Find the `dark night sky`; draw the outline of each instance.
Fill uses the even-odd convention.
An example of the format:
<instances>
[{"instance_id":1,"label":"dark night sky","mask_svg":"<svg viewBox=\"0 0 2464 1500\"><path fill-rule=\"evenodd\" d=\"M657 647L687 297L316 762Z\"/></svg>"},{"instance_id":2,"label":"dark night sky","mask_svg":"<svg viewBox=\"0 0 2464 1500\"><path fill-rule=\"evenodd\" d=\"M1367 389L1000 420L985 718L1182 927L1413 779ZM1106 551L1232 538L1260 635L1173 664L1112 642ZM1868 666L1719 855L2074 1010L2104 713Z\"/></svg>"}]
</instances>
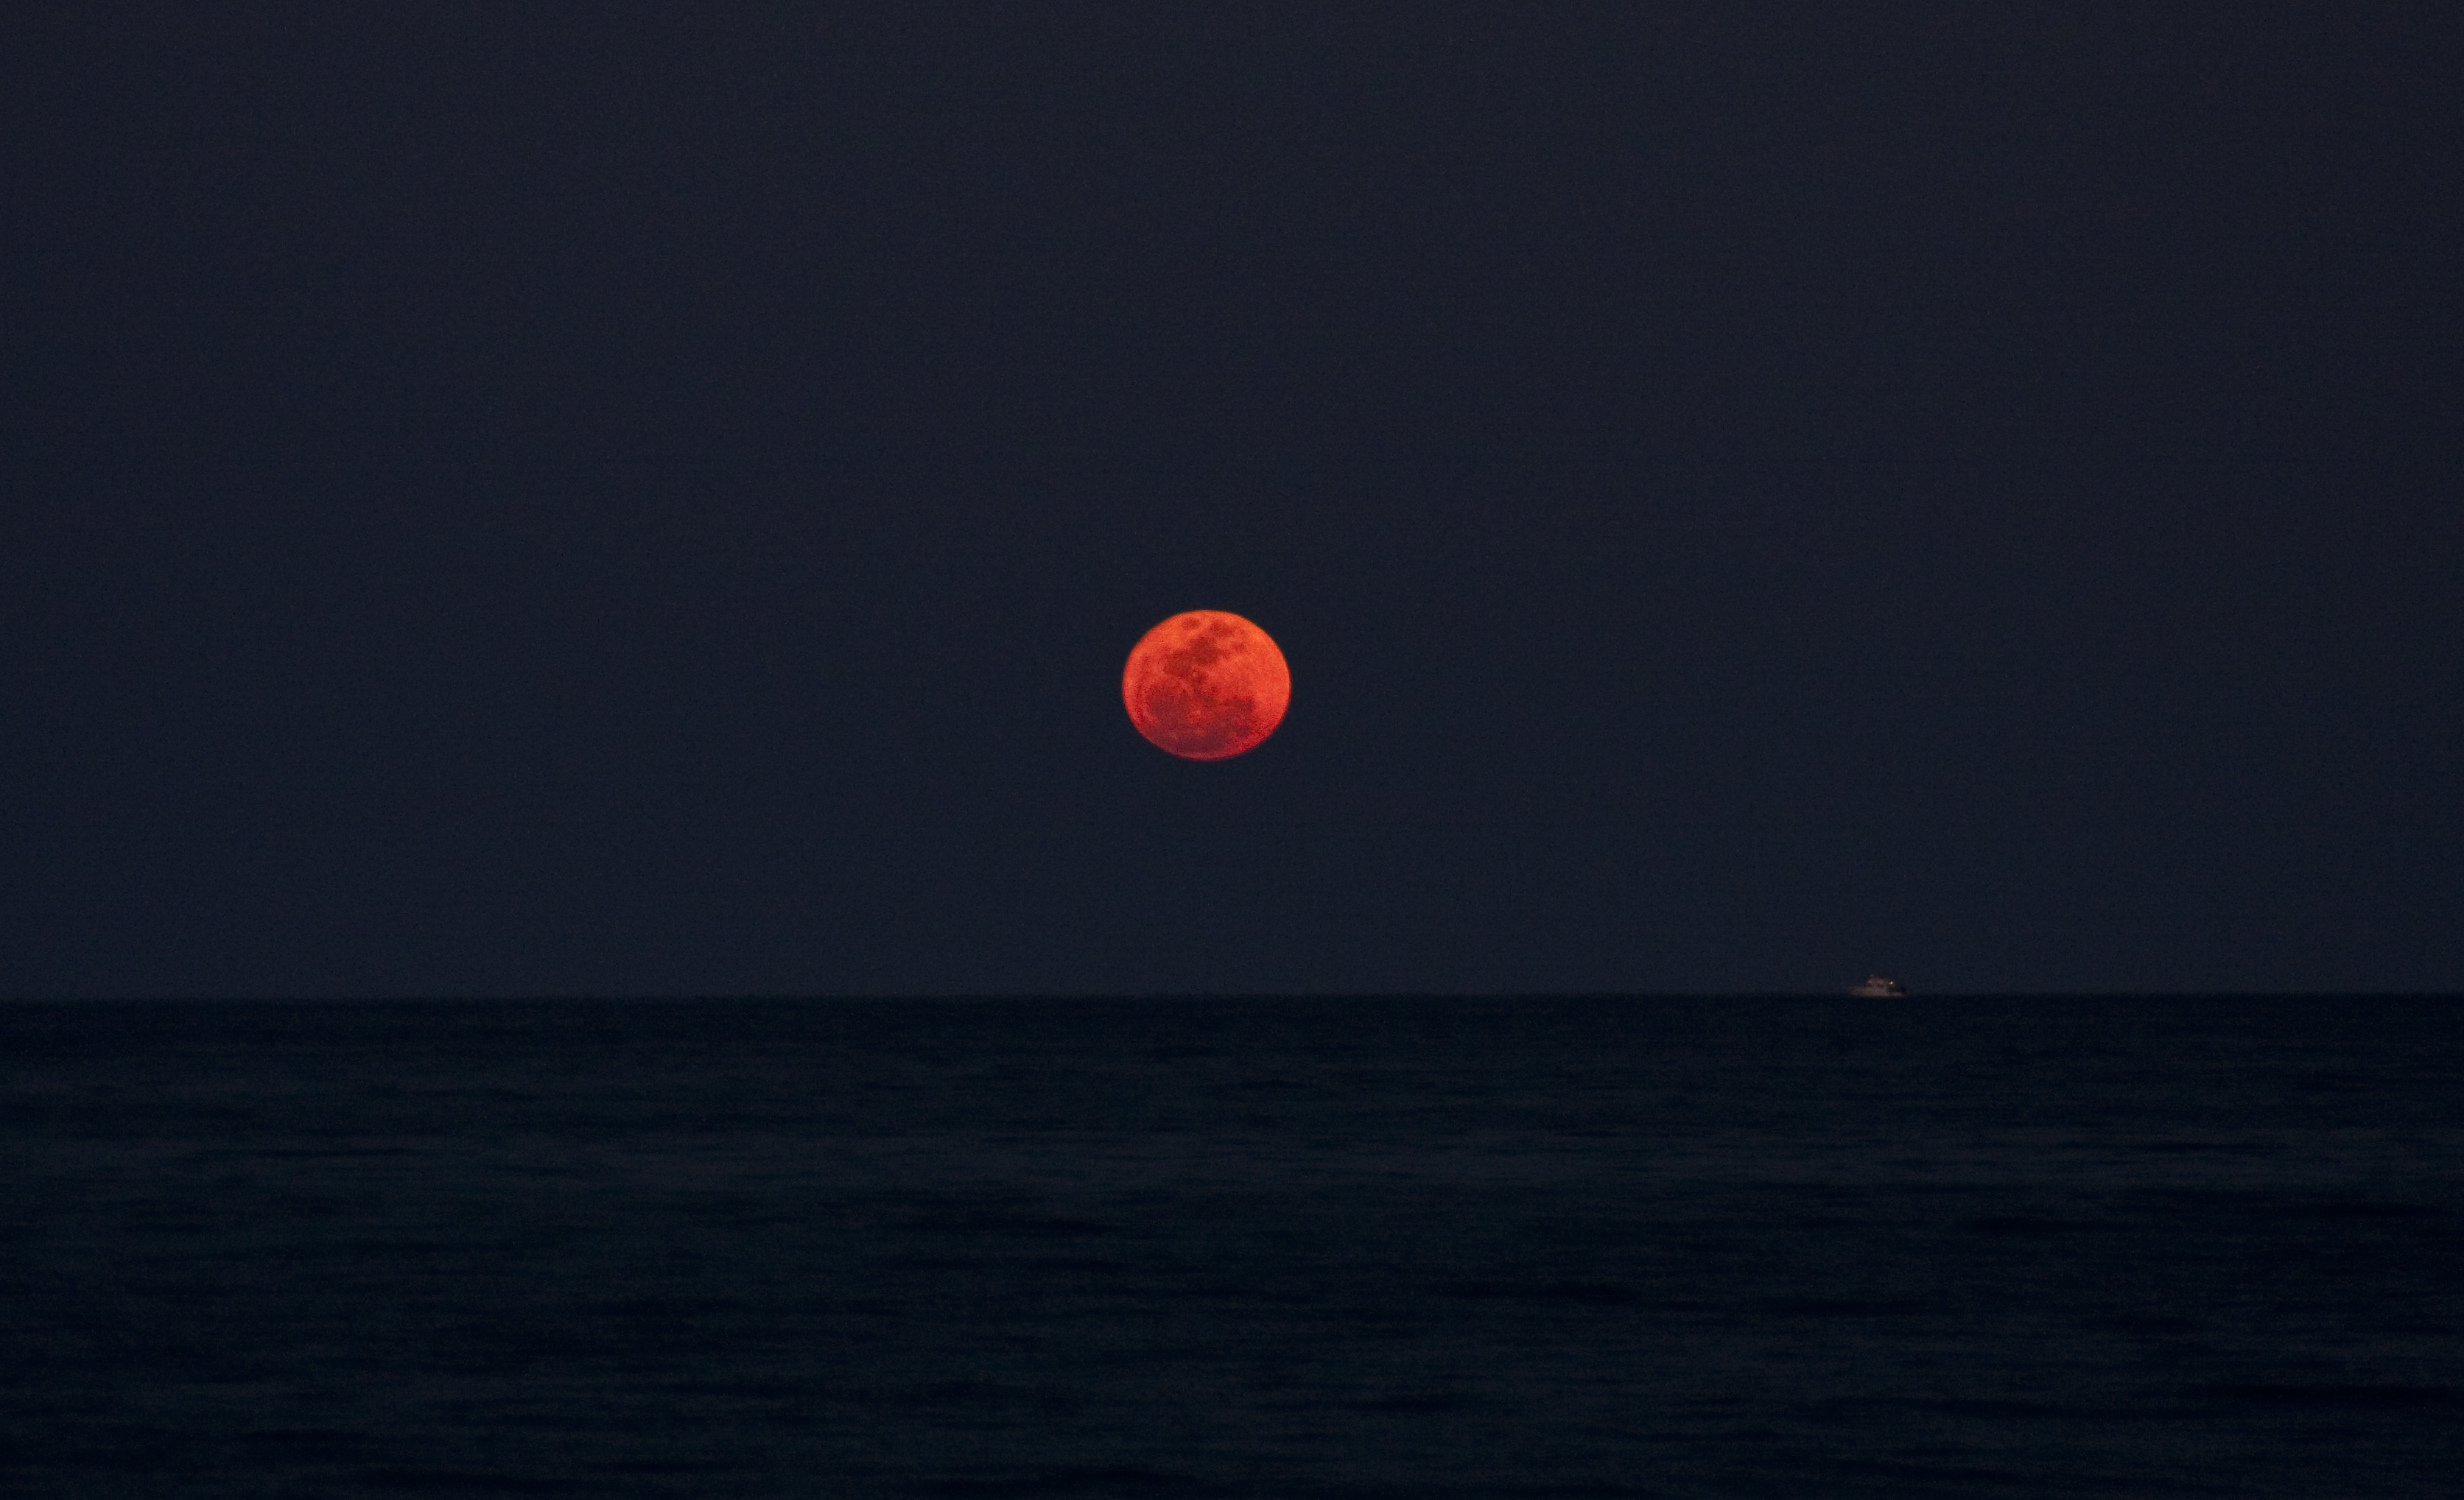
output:
<instances>
[{"instance_id":1,"label":"dark night sky","mask_svg":"<svg viewBox=\"0 0 2464 1500\"><path fill-rule=\"evenodd\" d=\"M1925 989L2464 989L2463 61L2437 4L1162 6L31 6L1 25L0 993L37 995L1838 989L1878 966ZM1189 607L1235 609L1275 633L1294 665L1292 713L1264 749L1215 766L1175 762L1133 733L1117 698L1121 660L1148 625Z\"/></svg>"}]
</instances>

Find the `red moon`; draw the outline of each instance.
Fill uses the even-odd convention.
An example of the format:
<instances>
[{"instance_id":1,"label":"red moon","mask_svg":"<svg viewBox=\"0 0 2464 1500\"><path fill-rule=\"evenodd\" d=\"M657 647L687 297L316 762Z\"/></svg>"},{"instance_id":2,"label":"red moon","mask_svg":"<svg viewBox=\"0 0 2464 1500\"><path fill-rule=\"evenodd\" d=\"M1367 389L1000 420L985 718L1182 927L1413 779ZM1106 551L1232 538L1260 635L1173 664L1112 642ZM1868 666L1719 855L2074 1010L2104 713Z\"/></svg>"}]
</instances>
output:
<instances>
[{"instance_id":1,"label":"red moon","mask_svg":"<svg viewBox=\"0 0 2464 1500\"><path fill-rule=\"evenodd\" d=\"M1123 699L1133 725L1146 739L1170 753L1188 759L1216 760L1239 755L1265 740L1280 724L1289 702L1290 681L1287 662L1273 640L1249 620L1228 612L1199 610L1176 615L1149 630L1131 653L1122 682Z\"/></svg>"}]
</instances>

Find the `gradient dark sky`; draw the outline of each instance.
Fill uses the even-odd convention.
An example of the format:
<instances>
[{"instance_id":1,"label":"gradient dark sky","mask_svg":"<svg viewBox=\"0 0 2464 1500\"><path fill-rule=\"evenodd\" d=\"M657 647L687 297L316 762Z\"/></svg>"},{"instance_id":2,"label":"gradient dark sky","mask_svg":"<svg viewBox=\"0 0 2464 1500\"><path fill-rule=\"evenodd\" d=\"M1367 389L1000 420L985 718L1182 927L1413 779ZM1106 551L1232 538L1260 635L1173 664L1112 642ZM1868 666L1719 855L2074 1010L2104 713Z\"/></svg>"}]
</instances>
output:
<instances>
[{"instance_id":1,"label":"gradient dark sky","mask_svg":"<svg viewBox=\"0 0 2464 1500\"><path fill-rule=\"evenodd\" d=\"M1922 989L2464 989L2464 67L2440 5L2130 5L489 6L35 7L0 25L7 331L0 352L0 993L43 994L1837 989L1879 965ZM1281 733L1235 762L1177 763L1133 733L1117 697L1123 657L1156 620L1197 606L1247 614L1283 642L1296 685Z\"/></svg>"}]
</instances>

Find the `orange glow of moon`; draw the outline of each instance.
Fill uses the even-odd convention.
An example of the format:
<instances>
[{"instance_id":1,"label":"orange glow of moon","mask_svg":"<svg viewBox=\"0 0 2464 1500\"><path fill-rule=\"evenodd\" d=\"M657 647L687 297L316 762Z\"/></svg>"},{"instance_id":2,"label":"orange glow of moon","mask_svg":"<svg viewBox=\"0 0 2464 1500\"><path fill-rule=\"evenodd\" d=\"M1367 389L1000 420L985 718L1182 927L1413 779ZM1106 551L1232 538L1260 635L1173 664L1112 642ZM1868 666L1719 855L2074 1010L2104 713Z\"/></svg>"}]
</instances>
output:
<instances>
[{"instance_id":1,"label":"orange glow of moon","mask_svg":"<svg viewBox=\"0 0 2464 1500\"><path fill-rule=\"evenodd\" d=\"M1176 615L1149 630L1130 654L1121 687L1131 721L1147 740L1175 755L1197 760L1225 759L1253 749L1275 731L1289 703L1290 681L1287 663L1268 634L1238 614L1199 609Z\"/></svg>"}]
</instances>

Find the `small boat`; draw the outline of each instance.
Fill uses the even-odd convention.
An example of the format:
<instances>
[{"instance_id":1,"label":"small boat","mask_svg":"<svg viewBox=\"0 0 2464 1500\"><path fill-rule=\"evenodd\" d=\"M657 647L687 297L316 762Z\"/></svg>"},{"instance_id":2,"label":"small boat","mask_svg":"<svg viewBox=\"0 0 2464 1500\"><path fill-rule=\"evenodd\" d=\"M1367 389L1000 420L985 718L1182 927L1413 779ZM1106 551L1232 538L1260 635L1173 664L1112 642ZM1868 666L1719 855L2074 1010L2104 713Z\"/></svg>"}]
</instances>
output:
<instances>
[{"instance_id":1,"label":"small boat","mask_svg":"<svg viewBox=\"0 0 2464 1500\"><path fill-rule=\"evenodd\" d=\"M1869 998L1905 997L1909 992L1902 983L1885 975L1872 974L1862 983L1852 988L1849 992L1852 997Z\"/></svg>"}]
</instances>

